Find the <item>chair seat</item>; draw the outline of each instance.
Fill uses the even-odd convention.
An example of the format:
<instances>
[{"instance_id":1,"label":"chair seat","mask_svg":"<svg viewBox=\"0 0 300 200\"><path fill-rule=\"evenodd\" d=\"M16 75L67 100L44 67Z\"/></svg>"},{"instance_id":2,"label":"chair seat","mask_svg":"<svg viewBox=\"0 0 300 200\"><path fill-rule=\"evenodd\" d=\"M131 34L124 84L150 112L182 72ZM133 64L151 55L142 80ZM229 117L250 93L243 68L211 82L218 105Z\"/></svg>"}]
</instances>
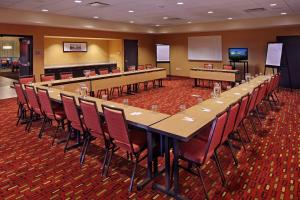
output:
<instances>
[{"instance_id":1,"label":"chair seat","mask_svg":"<svg viewBox=\"0 0 300 200\"><path fill-rule=\"evenodd\" d=\"M130 138L132 142L134 152L139 152L146 148L147 143L147 139L146 134L142 131L134 129L132 130L130 130L129 135L130 133Z\"/></svg>"},{"instance_id":2,"label":"chair seat","mask_svg":"<svg viewBox=\"0 0 300 200\"><path fill-rule=\"evenodd\" d=\"M53 110L55 114L55 118L58 120L61 120L66 119L66 115L63 109L59 108L54 108Z\"/></svg>"},{"instance_id":3,"label":"chair seat","mask_svg":"<svg viewBox=\"0 0 300 200\"><path fill-rule=\"evenodd\" d=\"M184 158L188 160L192 161L196 163L202 164L203 163L206 149L205 148L207 143L208 142L200 139L194 138L189 141L190 142L180 143L179 146L179 155Z\"/></svg>"}]
</instances>

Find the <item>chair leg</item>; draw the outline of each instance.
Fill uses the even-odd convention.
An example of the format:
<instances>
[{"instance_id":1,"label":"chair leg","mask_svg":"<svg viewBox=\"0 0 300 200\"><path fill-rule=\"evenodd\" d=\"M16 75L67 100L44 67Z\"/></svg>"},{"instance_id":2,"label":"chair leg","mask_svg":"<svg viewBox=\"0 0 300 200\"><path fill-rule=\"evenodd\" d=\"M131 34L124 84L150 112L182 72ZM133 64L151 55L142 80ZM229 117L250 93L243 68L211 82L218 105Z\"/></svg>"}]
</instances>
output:
<instances>
[{"instance_id":1,"label":"chair leg","mask_svg":"<svg viewBox=\"0 0 300 200\"><path fill-rule=\"evenodd\" d=\"M217 167L217 168L221 177L222 185L225 186L226 185L226 181L225 176L221 167L218 157L217 153L215 150L214 155L215 160Z\"/></svg>"},{"instance_id":2,"label":"chair leg","mask_svg":"<svg viewBox=\"0 0 300 200\"><path fill-rule=\"evenodd\" d=\"M209 198L206 187L205 186L204 180L201 172L201 169L199 169L199 166L196 167L198 175L200 178L200 182L201 180L202 185L205 195L206 199L208 200Z\"/></svg>"},{"instance_id":3,"label":"chair leg","mask_svg":"<svg viewBox=\"0 0 300 200\"><path fill-rule=\"evenodd\" d=\"M66 152L68 148L68 144L70 140L72 134L72 130L70 130L68 136L64 149L64 152Z\"/></svg>"},{"instance_id":4,"label":"chair leg","mask_svg":"<svg viewBox=\"0 0 300 200\"><path fill-rule=\"evenodd\" d=\"M81 165L83 165L85 160L85 156L90 143L90 136L88 136L87 139L85 146L83 150L84 150L81 158Z\"/></svg>"},{"instance_id":5,"label":"chair leg","mask_svg":"<svg viewBox=\"0 0 300 200\"><path fill-rule=\"evenodd\" d=\"M136 171L138 163L139 157L139 155L136 155L136 157L133 170L132 169L132 173L130 181L129 192L132 192L132 189L134 181Z\"/></svg>"},{"instance_id":6,"label":"chair leg","mask_svg":"<svg viewBox=\"0 0 300 200\"><path fill-rule=\"evenodd\" d=\"M104 177L108 177L107 176L109 170L109 168L111 161L112 157L114 153L114 149L112 149L109 155L109 156L107 164L106 169L104 173Z\"/></svg>"},{"instance_id":7,"label":"chair leg","mask_svg":"<svg viewBox=\"0 0 300 200\"><path fill-rule=\"evenodd\" d=\"M234 160L235 165L237 166L238 165L238 161L233 150L232 144L231 144L230 140L227 140L227 143L231 153Z\"/></svg>"},{"instance_id":8,"label":"chair leg","mask_svg":"<svg viewBox=\"0 0 300 200\"><path fill-rule=\"evenodd\" d=\"M29 125L30 127L33 120L33 112L31 109L30 112L29 120L26 124L25 129L28 133L29 131Z\"/></svg>"},{"instance_id":9,"label":"chair leg","mask_svg":"<svg viewBox=\"0 0 300 200\"><path fill-rule=\"evenodd\" d=\"M102 169L101 176L103 176L105 171L107 161L107 157L109 152L109 147L105 147L105 154L102 166Z\"/></svg>"},{"instance_id":10,"label":"chair leg","mask_svg":"<svg viewBox=\"0 0 300 200\"><path fill-rule=\"evenodd\" d=\"M256 111L257 118L261 126L262 126L262 122L259 116L259 112L257 106L255 108L255 113Z\"/></svg>"},{"instance_id":11,"label":"chair leg","mask_svg":"<svg viewBox=\"0 0 300 200\"><path fill-rule=\"evenodd\" d=\"M44 119L39 133L38 137L41 138L44 131L47 120L47 119L44 115Z\"/></svg>"},{"instance_id":12,"label":"chair leg","mask_svg":"<svg viewBox=\"0 0 300 200\"><path fill-rule=\"evenodd\" d=\"M257 130L253 121L250 116L249 121L254 132L255 133L257 133Z\"/></svg>"},{"instance_id":13,"label":"chair leg","mask_svg":"<svg viewBox=\"0 0 300 200\"><path fill-rule=\"evenodd\" d=\"M242 123L242 126L246 135L249 142L251 142L251 140L249 136L248 132L245 126L244 121L240 122Z\"/></svg>"},{"instance_id":14,"label":"chair leg","mask_svg":"<svg viewBox=\"0 0 300 200\"><path fill-rule=\"evenodd\" d=\"M58 122L58 124L56 128L52 142L52 147L54 144L55 140L57 137L57 135L60 125L61 122Z\"/></svg>"},{"instance_id":15,"label":"chair leg","mask_svg":"<svg viewBox=\"0 0 300 200\"><path fill-rule=\"evenodd\" d=\"M238 136L245 151L246 151L246 148L243 140L239 131L238 130L236 131Z\"/></svg>"}]
</instances>

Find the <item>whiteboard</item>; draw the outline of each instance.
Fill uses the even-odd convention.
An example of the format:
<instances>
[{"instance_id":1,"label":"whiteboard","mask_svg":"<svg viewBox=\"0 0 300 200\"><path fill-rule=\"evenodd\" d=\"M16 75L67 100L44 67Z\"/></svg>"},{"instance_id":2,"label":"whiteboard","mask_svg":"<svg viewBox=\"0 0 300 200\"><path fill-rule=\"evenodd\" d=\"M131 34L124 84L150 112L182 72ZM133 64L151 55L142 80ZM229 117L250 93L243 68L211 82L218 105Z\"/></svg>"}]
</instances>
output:
<instances>
[{"instance_id":1,"label":"whiteboard","mask_svg":"<svg viewBox=\"0 0 300 200\"><path fill-rule=\"evenodd\" d=\"M218 36L204 36L192 37L188 37L188 59L190 60L194 60L215 61L222 61L222 37L217 35Z\"/></svg>"},{"instance_id":2,"label":"whiteboard","mask_svg":"<svg viewBox=\"0 0 300 200\"><path fill-rule=\"evenodd\" d=\"M170 45L160 44L156 44L156 61L159 62L170 62Z\"/></svg>"},{"instance_id":3,"label":"whiteboard","mask_svg":"<svg viewBox=\"0 0 300 200\"><path fill-rule=\"evenodd\" d=\"M267 52L266 65L273 66L280 66L281 64L281 59L282 53L283 43L269 43L267 48Z\"/></svg>"}]
</instances>

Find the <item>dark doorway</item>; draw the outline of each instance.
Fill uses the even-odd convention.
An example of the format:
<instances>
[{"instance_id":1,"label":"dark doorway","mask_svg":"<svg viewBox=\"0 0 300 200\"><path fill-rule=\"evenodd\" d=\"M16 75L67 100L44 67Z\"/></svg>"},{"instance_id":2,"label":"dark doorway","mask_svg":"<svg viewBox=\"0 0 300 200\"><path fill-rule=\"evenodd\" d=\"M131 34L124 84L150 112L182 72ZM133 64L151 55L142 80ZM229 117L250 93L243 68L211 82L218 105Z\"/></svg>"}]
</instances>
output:
<instances>
[{"instance_id":1,"label":"dark doorway","mask_svg":"<svg viewBox=\"0 0 300 200\"><path fill-rule=\"evenodd\" d=\"M289 66L292 88L300 88L300 78L299 80L300 74L300 67L299 62L300 64L300 58L299 54L300 50L300 36L278 36L277 38L277 42L282 42L284 46L282 57L281 71L282 77L280 83L281 86L286 87L290 87L289 82L288 68Z\"/></svg>"},{"instance_id":2,"label":"dark doorway","mask_svg":"<svg viewBox=\"0 0 300 200\"><path fill-rule=\"evenodd\" d=\"M20 76L33 75L33 36L13 35L0 34L0 58L1 62L0 69L0 76L6 77L8 78L17 80Z\"/></svg>"},{"instance_id":3,"label":"dark doorway","mask_svg":"<svg viewBox=\"0 0 300 200\"><path fill-rule=\"evenodd\" d=\"M124 40L124 70L127 71L128 67L133 65L136 66L138 65L138 40Z\"/></svg>"}]
</instances>

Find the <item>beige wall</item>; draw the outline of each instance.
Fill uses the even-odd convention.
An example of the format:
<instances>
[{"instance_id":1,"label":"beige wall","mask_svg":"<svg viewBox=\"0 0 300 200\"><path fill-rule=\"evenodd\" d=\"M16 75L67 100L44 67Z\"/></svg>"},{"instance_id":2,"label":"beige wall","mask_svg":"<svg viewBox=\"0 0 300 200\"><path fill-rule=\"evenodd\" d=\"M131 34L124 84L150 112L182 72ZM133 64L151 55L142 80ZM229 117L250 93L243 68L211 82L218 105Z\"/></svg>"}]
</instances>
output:
<instances>
[{"instance_id":1,"label":"beige wall","mask_svg":"<svg viewBox=\"0 0 300 200\"><path fill-rule=\"evenodd\" d=\"M108 58L110 62L116 62L118 67L122 70L124 70L124 66L123 68L124 62L124 55L123 44L123 40L110 40L109 43L109 58Z\"/></svg>"},{"instance_id":2,"label":"beige wall","mask_svg":"<svg viewBox=\"0 0 300 200\"><path fill-rule=\"evenodd\" d=\"M249 54L249 68L250 72L255 73L263 71L264 67L266 52L267 43L276 41L276 36L287 35L300 35L300 26L293 27L288 27L276 28L264 29L244 30L228 31L218 32L196 33L172 34L165 34L156 36L156 43L166 43L171 45L170 49L171 65L171 74L179 76L189 76L189 68L197 66L203 66L204 63L213 63L215 67L222 67L223 65L228 63L228 48L233 47L243 47L248 48ZM223 62L208 62L188 61L188 36L204 36L207 35L222 35ZM159 65L162 66L167 66L165 65Z\"/></svg>"},{"instance_id":3,"label":"beige wall","mask_svg":"<svg viewBox=\"0 0 300 200\"><path fill-rule=\"evenodd\" d=\"M20 56L20 45L19 38L17 37L1 37L0 40L0 57L14 57L12 58L18 59ZM4 46L7 45L12 46L12 49L3 49L3 45Z\"/></svg>"}]
</instances>

